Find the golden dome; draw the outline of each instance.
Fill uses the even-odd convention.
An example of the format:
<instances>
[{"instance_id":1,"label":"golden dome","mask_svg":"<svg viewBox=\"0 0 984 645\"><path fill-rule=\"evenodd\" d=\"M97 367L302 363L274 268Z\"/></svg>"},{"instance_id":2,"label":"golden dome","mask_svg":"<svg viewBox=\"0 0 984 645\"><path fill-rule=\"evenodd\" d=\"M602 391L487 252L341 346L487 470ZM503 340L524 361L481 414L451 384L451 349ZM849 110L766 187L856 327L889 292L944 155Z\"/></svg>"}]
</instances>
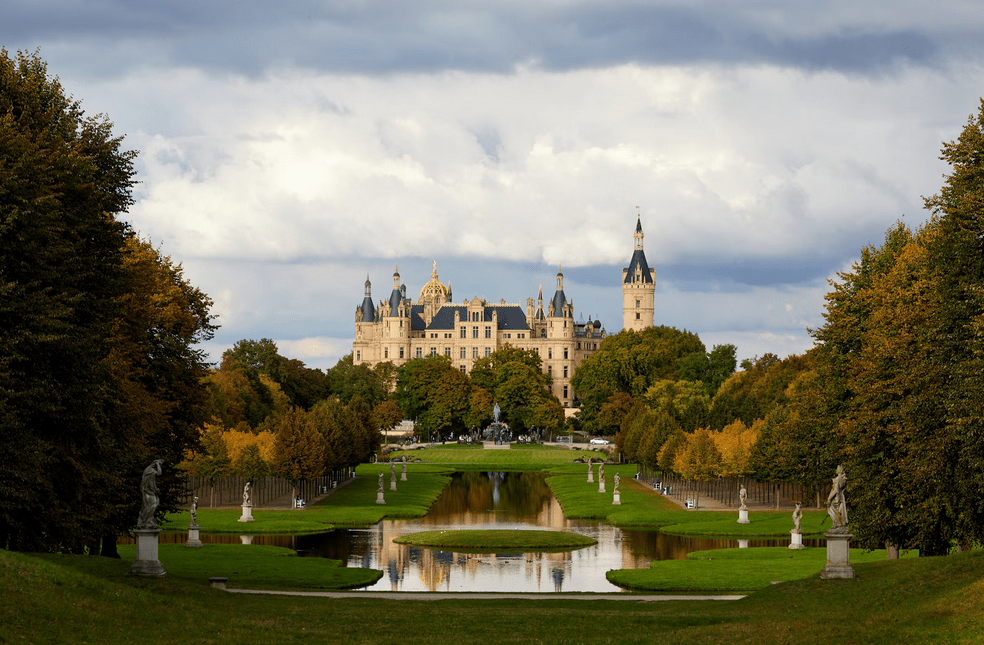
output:
<instances>
[{"instance_id":1,"label":"golden dome","mask_svg":"<svg viewBox=\"0 0 984 645\"><path fill-rule=\"evenodd\" d=\"M439 281L436 265L436 261L434 261L431 279L425 284L421 290L419 299L420 303L427 299L439 298L446 301L448 298L448 289Z\"/></svg>"}]
</instances>

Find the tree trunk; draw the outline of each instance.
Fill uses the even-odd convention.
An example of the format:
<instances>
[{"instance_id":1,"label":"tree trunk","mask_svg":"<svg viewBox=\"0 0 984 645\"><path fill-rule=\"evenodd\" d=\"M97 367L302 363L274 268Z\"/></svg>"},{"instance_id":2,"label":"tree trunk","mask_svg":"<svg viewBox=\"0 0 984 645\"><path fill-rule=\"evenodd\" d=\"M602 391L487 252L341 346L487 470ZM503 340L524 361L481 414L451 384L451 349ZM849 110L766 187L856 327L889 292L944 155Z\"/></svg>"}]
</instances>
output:
<instances>
[{"instance_id":1,"label":"tree trunk","mask_svg":"<svg viewBox=\"0 0 984 645\"><path fill-rule=\"evenodd\" d=\"M105 535L102 539L100 555L106 557L120 559L120 556L117 550L117 539L115 535Z\"/></svg>"}]
</instances>

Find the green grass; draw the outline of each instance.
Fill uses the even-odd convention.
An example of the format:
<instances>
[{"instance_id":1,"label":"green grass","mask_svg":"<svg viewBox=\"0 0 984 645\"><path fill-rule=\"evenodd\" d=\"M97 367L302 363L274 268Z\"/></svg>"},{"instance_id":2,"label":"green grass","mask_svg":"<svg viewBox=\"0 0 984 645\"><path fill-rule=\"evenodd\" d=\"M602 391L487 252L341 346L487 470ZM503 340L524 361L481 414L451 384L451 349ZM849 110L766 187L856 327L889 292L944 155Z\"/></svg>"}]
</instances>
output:
<instances>
[{"instance_id":1,"label":"green grass","mask_svg":"<svg viewBox=\"0 0 984 645\"><path fill-rule=\"evenodd\" d=\"M581 548L597 544L597 540L577 533L541 530L448 530L446 531L425 531L407 535L394 539L394 543L433 548L453 549L462 551L475 550L506 549L530 551L565 550Z\"/></svg>"},{"instance_id":2,"label":"green grass","mask_svg":"<svg viewBox=\"0 0 984 645\"><path fill-rule=\"evenodd\" d=\"M626 569L608 571L607 580L622 588L641 591L718 592L743 592L762 589L774 583L802 579L818 574L826 564L826 548L808 548L801 550L792 550L786 547L758 547L753 549L724 549L690 552L685 560L653 561L648 569ZM860 549L850 549L851 566L863 563L877 562L887 559L885 550L867 551ZM903 557L916 557L917 553L911 552Z\"/></svg>"},{"instance_id":3,"label":"green grass","mask_svg":"<svg viewBox=\"0 0 984 645\"><path fill-rule=\"evenodd\" d=\"M984 550L937 558L918 558L857 564L855 580L821 580L816 576L769 586L742 600L723 602L637 602L553 600L547 594L535 601L460 599L431 602L410 600L346 599L237 595L209 588L205 580L192 581L169 575L165 580L136 579L82 565L91 558L80 556L39 557L0 550L0 637L10 643L131 643L135 645L192 644L205 645L307 643L431 645L435 644L542 643L628 644L657 642L669 645L714 643L816 645L851 643L896 645L900 643L979 644L984 630Z\"/></svg>"},{"instance_id":4,"label":"green grass","mask_svg":"<svg viewBox=\"0 0 984 645\"><path fill-rule=\"evenodd\" d=\"M408 465L408 481L397 481L397 491L389 491L390 466L382 464L366 464L356 468L357 477L337 489L329 496L303 509L289 510L266 510L254 507L252 514L255 521L250 523L238 522L242 509L199 509L197 515L201 534L215 533L252 534L300 534L326 531L337 525L352 526L372 525L386 518L411 518L424 516L450 482L449 469L417 464ZM188 523L188 512L183 512L169 514L160 528L166 530L186 530ZM385 505L376 504L379 471L385 473L384 495Z\"/></svg>"},{"instance_id":5,"label":"green grass","mask_svg":"<svg viewBox=\"0 0 984 645\"><path fill-rule=\"evenodd\" d=\"M581 458L586 461L589 457L597 461L607 457L606 453L578 449L572 450L566 447L516 444L509 449L484 450L479 446L448 444L415 450L395 451L389 456L394 460L400 459L405 454L408 460L420 458L422 463L437 464L451 464L458 470L473 470L477 469L501 471L508 470L539 470L563 464L573 464L574 459Z\"/></svg>"},{"instance_id":6,"label":"green grass","mask_svg":"<svg viewBox=\"0 0 984 645\"><path fill-rule=\"evenodd\" d=\"M228 577L228 587L264 589L288 589L305 590L346 589L371 585L384 575L381 570L343 567L341 561L322 558L301 558L291 549L273 546L253 545L207 544L199 548L191 548L178 544L160 544L159 557L167 573L167 578L197 584L207 583L209 578L215 576ZM58 555L42 555L37 557L56 563L71 558L75 567L90 574L111 578L125 575L136 557L136 545L122 545L118 547L120 559Z\"/></svg>"},{"instance_id":7,"label":"green grass","mask_svg":"<svg viewBox=\"0 0 984 645\"><path fill-rule=\"evenodd\" d=\"M595 483L587 483L587 466L576 468L576 474L567 474L573 469L566 467L553 469L546 480L568 519L590 519L604 521L620 527L658 527L664 533L687 536L752 537L789 537L789 532L793 525L790 512L758 511L749 514L750 524L737 524L737 511L706 511L686 510L633 479L635 472L635 465L607 465L605 469L607 493L598 494L597 469L595 473ZM823 511L805 511L802 521L803 535L819 535L825 530L821 524L827 517ZM615 471L619 473L622 482L620 488L621 505L614 507L612 490Z\"/></svg>"}]
</instances>

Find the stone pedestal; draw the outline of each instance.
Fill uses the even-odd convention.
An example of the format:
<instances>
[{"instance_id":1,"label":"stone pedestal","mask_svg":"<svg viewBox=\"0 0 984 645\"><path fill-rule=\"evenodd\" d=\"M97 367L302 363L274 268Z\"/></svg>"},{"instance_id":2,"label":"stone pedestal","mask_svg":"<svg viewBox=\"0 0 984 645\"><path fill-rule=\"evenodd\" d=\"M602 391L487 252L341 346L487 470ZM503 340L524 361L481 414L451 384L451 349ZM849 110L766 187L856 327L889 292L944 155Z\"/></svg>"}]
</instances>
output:
<instances>
[{"instance_id":1,"label":"stone pedestal","mask_svg":"<svg viewBox=\"0 0 984 645\"><path fill-rule=\"evenodd\" d=\"M377 491L377 497L376 504L385 504L384 495L385 494L381 491Z\"/></svg>"},{"instance_id":2,"label":"stone pedestal","mask_svg":"<svg viewBox=\"0 0 984 645\"><path fill-rule=\"evenodd\" d=\"M159 549L159 537L160 529L135 529L134 533L136 537L136 559L129 571L129 575L163 578L166 574L158 555Z\"/></svg>"},{"instance_id":3,"label":"stone pedestal","mask_svg":"<svg viewBox=\"0 0 984 645\"><path fill-rule=\"evenodd\" d=\"M827 562L821 573L821 579L846 578L855 578L855 573L849 562L849 540L854 536L848 532L836 532L832 530L825 533L827 548Z\"/></svg>"},{"instance_id":4,"label":"stone pedestal","mask_svg":"<svg viewBox=\"0 0 984 645\"><path fill-rule=\"evenodd\" d=\"M615 491L613 501L613 505L621 505L620 498L620 493Z\"/></svg>"},{"instance_id":5,"label":"stone pedestal","mask_svg":"<svg viewBox=\"0 0 984 645\"><path fill-rule=\"evenodd\" d=\"M594 483L593 471L594 470L589 468L589 471L587 477L587 483Z\"/></svg>"},{"instance_id":6,"label":"stone pedestal","mask_svg":"<svg viewBox=\"0 0 984 645\"><path fill-rule=\"evenodd\" d=\"M798 529L793 529L790 531L791 535L791 542L788 548L797 550L805 548L802 541L802 531Z\"/></svg>"},{"instance_id":7,"label":"stone pedestal","mask_svg":"<svg viewBox=\"0 0 984 645\"><path fill-rule=\"evenodd\" d=\"M605 482L603 479L599 480L599 488L598 492L601 493L605 493L606 491Z\"/></svg>"},{"instance_id":8,"label":"stone pedestal","mask_svg":"<svg viewBox=\"0 0 984 645\"><path fill-rule=\"evenodd\" d=\"M185 545L188 547L202 547L203 545L199 537L199 527L196 523L188 526L188 537Z\"/></svg>"},{"instance_id":9,"label":"stone pedestal","mask_svg":"<svg viewBox=\"0 0 984 645\"><path fill-rule=\"evenodd\" d=\"M743 509L739 509L739 518L736 523L745 524L751 523L748 517L748 509L747 508Z\"/></svg>"},{"instance_id":10,"label":"stone pedestal","mask_svg":"<svg viewBox=\"0 0 984 645\"><path fill-rule=\"evenodd\" d=\"M252 541L254 536L250 535L242 535L244 536L240 536L241 540L242 545L248 545L252 544Z\"/></svg>"},{"instance_id":11,"label":"stone pedestal","mask_svg":"<svg viewBox=\"0 0 984 645\"><path fill-rule=\"evenodd\" d=\"M407 474L406 467L405 464L401 473L400 481L407 481Z\"/></svg>"},{"instance_id":12,"label":"stone pedestal","mask_svg":"<svg viewBox=\"0 0 984 645\"><path fill-rule=\"evenodd\" d=\"M389 491L397 491L397 485L396 480L397 482L395 475L391 478L390 483Z\"/></svg>"},{"instance_id":13,"label":"stone pedestal","mask_svg":"<svg viewBox=\"0 0 984 645\"><path fill-rule=\"evenodd\" d=\"M243 504L242 507L242 514L238 521L241 522L251 522L255 520L252 516L252 505Z\"/></svg>"},{"instance_id":14,"label":"stone pedestal","mask_svg":"<svg viewBox=\"0 0 984 645\"><path fill-rule=\"evenodd\" d=\"M741 539L737 540L739 548L749 548L749 540L747 539Z\"/></svg>"}]
</instances>

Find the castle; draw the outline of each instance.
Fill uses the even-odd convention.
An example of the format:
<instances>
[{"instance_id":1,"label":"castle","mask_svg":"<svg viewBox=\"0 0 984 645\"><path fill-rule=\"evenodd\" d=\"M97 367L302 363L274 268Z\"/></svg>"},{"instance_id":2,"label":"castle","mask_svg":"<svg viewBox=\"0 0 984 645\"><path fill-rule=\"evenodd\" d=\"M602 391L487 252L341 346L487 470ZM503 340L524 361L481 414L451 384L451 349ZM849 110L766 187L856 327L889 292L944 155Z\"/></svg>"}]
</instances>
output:
<instances>
[{"instance_id":1,"label":"castle","mask_svg":"<svg viewBox=\"0 0 984 645\"><path fill-rule=\"evenodd\" d=\"M540 356L544 372L551 376L553 392L566 409L575 398L569 382L581 360L597 351L607 333L600 320L575 321L573 303L564 292L562 271L558 270L556 288L552 298L545 302L541 285L537 299L527 298L525 312L519 304L493 304L477 297L454 305L451 288L439 280L435 261L431 278L422 288L416 302L410 301L398 270L393 275L393 287L388 299L374 305L371 293L371 284L367 276L364 299L355 314L355 340L353 344L353 363L372 365L388 361L399 367L411 359L443 354L464 373L468 373L476 359L489 356L505 345L536 351ZM634 232L635 248L628 267L622 270L623 328L639 331L654 325L655 268L648 266L644 252L641 219Z\"/></svg>"}]
</instances>

